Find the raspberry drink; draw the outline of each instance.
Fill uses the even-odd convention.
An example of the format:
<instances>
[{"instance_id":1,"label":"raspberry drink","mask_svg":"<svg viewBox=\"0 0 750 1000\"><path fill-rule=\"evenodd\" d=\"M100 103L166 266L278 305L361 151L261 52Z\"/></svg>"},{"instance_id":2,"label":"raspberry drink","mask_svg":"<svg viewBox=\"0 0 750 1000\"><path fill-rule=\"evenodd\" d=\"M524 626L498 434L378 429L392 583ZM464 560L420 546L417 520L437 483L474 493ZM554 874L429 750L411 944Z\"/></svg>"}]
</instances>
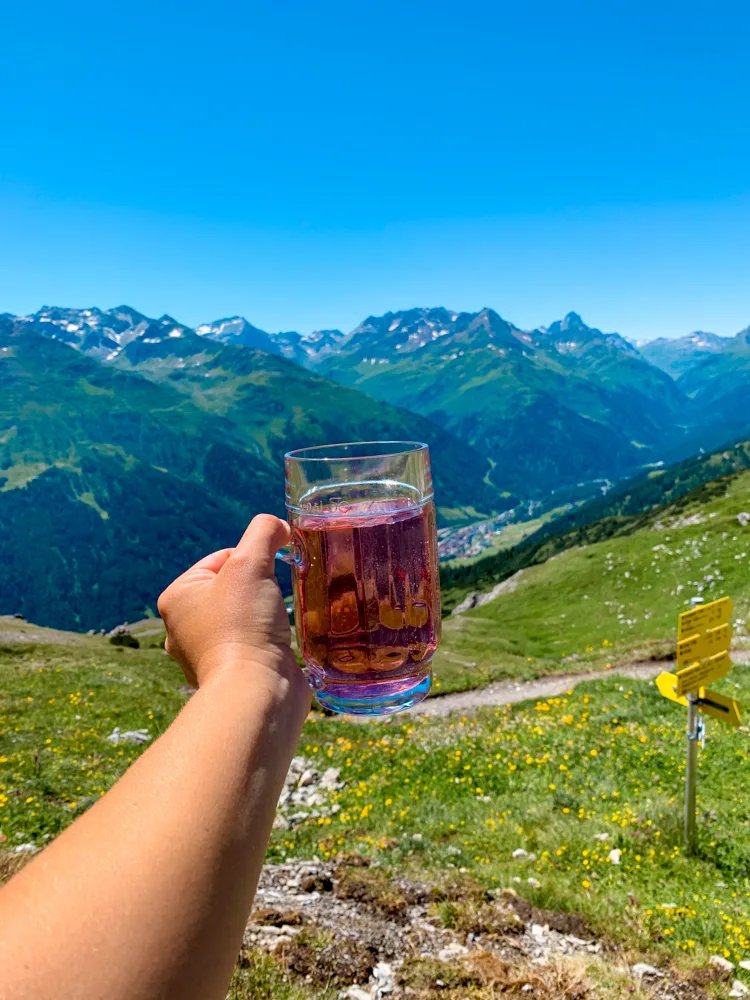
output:
<instances>
[{"instance_id":1,"label":"raspberry drink","mask_svg":"<svg viewBox=\"0 0 750 1000\"><path fill-rule=\"evenodd\" d=\"M319 702L335 710L361 714L380 714L404 708L425 698L431 682L431 661L440 637L440 602L434 503L415 503L409 498L397 497L338 504L311 514L290 510L295 558L294 585L297 640Z\"/></svg>"}]
</instances>

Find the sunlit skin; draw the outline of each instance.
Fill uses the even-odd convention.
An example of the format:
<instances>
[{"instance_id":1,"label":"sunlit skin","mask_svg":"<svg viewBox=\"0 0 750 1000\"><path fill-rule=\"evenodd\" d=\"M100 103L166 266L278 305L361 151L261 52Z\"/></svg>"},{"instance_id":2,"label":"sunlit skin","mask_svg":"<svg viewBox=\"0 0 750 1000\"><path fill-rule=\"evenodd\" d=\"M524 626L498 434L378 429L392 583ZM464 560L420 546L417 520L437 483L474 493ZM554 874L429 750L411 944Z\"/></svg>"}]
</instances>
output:
<instances>
[{"instance_id":1,"label":"sunlit skin","mask_svg":"<svg viewBox=\"0 0 750 1000\"><path fill-rule=\"evenodd\" d=\"M309 689L291 651L287 614L273 574L274 554L288 539L289 527L274 516L258 515L236 547L210 554L177 579L160 598L159 607L167 628L167 649L198 690L166 732L137 760L118 783L0 892L0 995L6 1000L217 1000L225 996L254 895L280 791L310 705Z\"/></svg>"}]
</instances>

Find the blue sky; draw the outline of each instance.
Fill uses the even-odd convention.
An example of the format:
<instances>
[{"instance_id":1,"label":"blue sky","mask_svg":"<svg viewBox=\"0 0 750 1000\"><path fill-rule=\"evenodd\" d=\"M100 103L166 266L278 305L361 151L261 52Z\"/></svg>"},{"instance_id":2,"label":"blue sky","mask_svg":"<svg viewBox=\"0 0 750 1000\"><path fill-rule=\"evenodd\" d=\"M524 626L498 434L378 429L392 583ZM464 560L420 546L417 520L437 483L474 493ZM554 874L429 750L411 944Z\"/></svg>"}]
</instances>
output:
<instances>
[{"instance_id":1,"label":"blue sky","mask_svg":"<svg viewBox=\"0 0 750 1000\"><path fill-rule=\"evenodd\" d=\"M682 334L699 327L728 335L750 324L750 83L746 52L750 11L742 2L504 2L424 0L131 1L38 3L4 7L0 67L0 311L27 312L44 303L111 306L124 301L150 314L169 313L190 324L240 312L265 329L351 328L369 313L437 304L467 310L489 305L522 326L545 324L574 308L591 324L637 338Z\"/></svg>"}]
</instances>

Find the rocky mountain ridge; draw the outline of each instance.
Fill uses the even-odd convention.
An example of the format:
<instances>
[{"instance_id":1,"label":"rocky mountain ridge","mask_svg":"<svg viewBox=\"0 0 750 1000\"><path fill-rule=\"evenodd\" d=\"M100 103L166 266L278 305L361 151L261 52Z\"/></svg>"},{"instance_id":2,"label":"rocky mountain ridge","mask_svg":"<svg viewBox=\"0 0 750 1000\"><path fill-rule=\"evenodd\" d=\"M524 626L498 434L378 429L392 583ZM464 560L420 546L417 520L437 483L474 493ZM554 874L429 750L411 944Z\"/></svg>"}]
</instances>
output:
<instances>
[{"instance_id":1,"label":"rocky mountain ridge","mask_svg":"<svg viewBox=\"0 0 750 1000\"><path fill-rule=\"evenodd\" d=\"M418 308L369 317L349 333L327 329L304 335L295 332L267 333L238 315L190 328L166 314L154 320L126 305L111 310L46 307L27 317L0 316L17 333L28 332L59 340L107 365L124 366L182 385L187 370L208 381L217 358L215 344L292 362L327 379L422 416L491 460L495 484L520 496L602 478L616 479L652 462L671 461L748 436L750 419L741 403L750 386L745 331L733 339L704 334L637 347L622 336L589 326L574 311L547 326L525 331L489 308L475 313L436 308ZM243 365L235 354L231 366Z\"/></svg>"},{"instance_id":2,"label":"rocky mountain ridge","mask_svg":"<svg viewBox=\"0 0 750 1000\"><path fill-rule=\"evenodd\" d=\"M676 379L685 374L712 356L723 352L729 348L733 338L719 336L709 332L697 331L679 338L660 338L637 345L643 357Z\"/></svg>"},{"instance_id":3,"label":"rocky mountain ridge","mask_svg":"<svg viewBox=\"0 0 750 1000\"><path fill-rule=\"evenodd\" d=\"M525 329L501 318L494 309L485 308L475 313L454 311L444 308L419 307L369 317L348 333L336 329L318 330L304 335L295 331L267 332L241 316L232 316L200 324L192 328L196 334L228 344L263 350L303 364L316 365L334 351L377 345L381 351L414 352L439 339L482 330L501 347L540 350L553 349L561 354L579 353L595 346L607 346L631 356L639 355L669 374L679 377L687 367L676 362L675 358L689 359L689 367L709 356L728 350L733 338L700 331L678 338L662 338L636 343L616 333L606 333L585 323L577 312L571 312L547 326ZM19 316L4 313L4 318L46 336L61 340L97 357L117 352L134 338L175 335L191 328L166 314L154 320L126 304L110 309L43 306L35 313ZM366 360L375 364L381 359L375 356Z\"/></svg>"},{"instance_id":4,"label":"rocky mountain ridge","mask_svg":"<svg viewBox=\"0 0 750 1000\"><path fill-rule=\"evenodd\" d=\"M200 324L191 329L197 334L226 344L262 350L313 367L337 351L358 352L366 346L378 349L363 361L374 364L417 351L438 340L448 338L447 345L462 335L483 333L499 350L554 351L562 355L579 355L599 345L618 350L631 357L640 356L676 379L711 356L731 352L734 338L698 330L680 338L657 338L636 343L616 333L606 333L585 323L577 312L571 312L549 325L526 330L501 318L495 310L486 308L474 313L423 307L370 316L347 334L337 329L318 330L304 335L295 331L266 332L239 315ZM123 305L110 309L43 306L35 313L22 316L4 314L4 318L42 335L59 339L97 358L110 360L134 338L177 337L190 328L166 314L153 320L130 306Z\"/></svg>"}]
</instances>

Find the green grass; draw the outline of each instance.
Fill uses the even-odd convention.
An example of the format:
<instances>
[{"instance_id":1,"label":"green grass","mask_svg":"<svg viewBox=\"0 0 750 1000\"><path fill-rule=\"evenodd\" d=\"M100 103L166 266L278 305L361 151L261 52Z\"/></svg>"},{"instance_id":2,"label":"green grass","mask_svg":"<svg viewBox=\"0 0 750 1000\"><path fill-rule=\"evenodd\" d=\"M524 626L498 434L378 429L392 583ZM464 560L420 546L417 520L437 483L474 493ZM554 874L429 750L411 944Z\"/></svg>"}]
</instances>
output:
<instances>
[{"instance_id":1,"label":"green grass","mask_svg":"<svg viewBox=\"0 0 750 1000\"><path fill-rule=\"evenodd\" d=\"M333 989L313 989L307 983L303 986L291 980L289 973L269 956L258 950L247 954L235 970L231 985L226 1000L334 1000L338 995L338 991Z\"/></svg>"},{"instance_id":2,"label":"green grass","mask_svg":"<svg viewBox=\"0 0 750 1000\"><path fill-rule=\"evenodd\" d=\"M357 850L380 857L385 864L435 873L451 867L467 870L486 885L512 888L544 908L581 912L597 931L636 949L687 955L700 961L718 950L735 961L750 957L750 793L746 780L750 748L746 735L711 722L706 747L699 755L699 857L691 860L683 856L681 827L684 762L684 710L660 698L653 683L625 682L611 674L604 682L582 686L564 697L479 714L478 719L401 721L365 727L319 720L308 723L301 750L310 758L341 769L347 787L338 795L339 813L277 836L270 852L274 858ZM747 702L750 698L750 671L738 667L721 688ZM517 847L537 855L536 860L512 858ZM621 851L619 866L608 858L612 849Z\"/></svg>"},{"instance_id":3,"label":"green grass","mask_svg":"<svg viewBox=\"0 0 750 1000\"><path fill-rule=\"evenodd\" d=\"M105 739L117 725L122 731L145 728L156 738L170 723L186 699L180 688L185 683L177 667L159 648L135 650L112 646L101 638L70 645L3 645L0 631L0 826L11 847L20 842L43 843L45 837L56 835L115 782L143 748L130 744L114 745Z\"/></svg>"},{"instance_id":4,"label":"green grass","mask_svg":"<svg viewBox=\"0 0 750 1000\"><path fill-rule=\"evenodd\" d=\"M375 855L388 866L436 875L450 868L464 868L485 885L512 888L542 907L580 912L598 930L631 947L700 962L717 950L735 961L750 957L750 803L748 735L710 720L706 749L699 751L699 856L684 858L681 833L684 762L684 710L660 697L653 683L626 682L606 671L599 683L582 685L564 697L482 713L471 719L400 719L363 725L312 715L299 751L326 766L339 767L347 785L338 795L339 812L274 835L269 857L330 856L347 849ZM737 524L737 512L750 509L750 472L732 479L706 503L696 498L654 516L636 533L565 552L544 564L524 570L516 589L481 608L446 620L444 642L436 659L436 688L442 693L502 676L518 677L611 664L673 646L677 614L700 585L706 601L729 592L735 602L735 624L750 615L750 530ZM44 844L107 790L143 748L111 745L106 738L115 727L163 732L184 702L183 678L161 649L158 625L139 623L142 649L117 649L102 639L59 635L4 618L0 625L0 829L11 847L21 843ZM716 686L750 710L750 668L738 666ZM513 860L512 851L522 846L537 860ZM24 634L26 643L9 642L12 632ZM619 866L608 857L612 848L621 851Z\"/></svg>"},{"instance_id":5,"label":"green grass","mask_svg":"<svg viewBox=\"0 0 750 1000\"><path fill-rule=\"evenodd\" d=\"M571 668L551 656L542 658L527 655L517 636L506 634L493 621L467 615L448 616L444 621L442 641L433 661L434 673L434 693L440 695L473 689L503 679L527 679Z\"/></svg>"},{"instance_id":6,"label":"green grass","mask_svg":"<svg viewBox=\"0 0 750 1000\"><path fill-rule=\"evenodd\" d=\"M733 961L750 956L750 791L746 779L750 748L746 735L710 721L706 749L699 752L699 859L683 857L680 828L684 758L684 710L661 698L652 683L626 682L610 674L599 683L580 686L562 698L480 713L476 719L400 719L361 726L311 715L299 751L322 766L339 767L346 786L337 794L339 813L275 834L268 857L331 856L345 849L376 856L389 867L437 876L448 869L465 869L486 886L510 887L542 907L581 912L596 929L631 947L703 960L710 953L727 951ZM116 725L122 729L147 728L156 737L184 703L181 674L158 648L118 651L100 639L76 645L3 646L0 656L0 828L10 847L29 842L44 845L111 786L143 748L113 746L105 739ZM717 687L750 705L750 670L738 667ZM537 855L537 860L513 860L512 853L519 846ZM613 847L622 851L619 867L607 859ZM234 997L245 996L238 978Z\"/></svg>"}]
</instances>

